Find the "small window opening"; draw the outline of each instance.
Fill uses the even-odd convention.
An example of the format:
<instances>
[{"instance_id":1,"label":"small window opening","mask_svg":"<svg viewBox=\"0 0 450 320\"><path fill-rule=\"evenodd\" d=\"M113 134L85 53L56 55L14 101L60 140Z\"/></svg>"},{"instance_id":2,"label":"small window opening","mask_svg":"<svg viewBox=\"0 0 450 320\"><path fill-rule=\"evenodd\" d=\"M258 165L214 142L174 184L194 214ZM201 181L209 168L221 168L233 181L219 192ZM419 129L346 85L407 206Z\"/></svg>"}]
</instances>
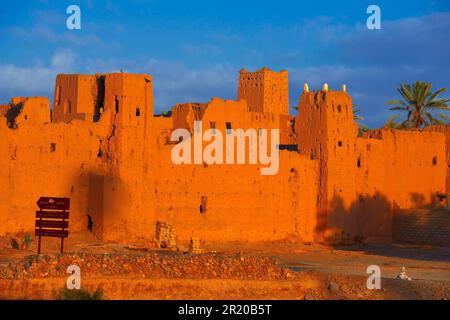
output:
<instances>
[{"instance_id":1,"label":"small window opening","mask_svg":"<svg viewBox=\"0 0 450 320\"><path fill-rule=\"evenodd\" d=\"M432 163L434 166L437 165L437 158L435 155L432 159Z\"/></svg>"},{"instance_id":2,"label":"small window opening","mask_svg":"<svg viewBox=\"0 0 450 320\"><path fill-rule=\"evenodd\" d=\"M215 122L210 122L210 127L212 131L213 134L215 134L215 131L216 127Z\"/></svg>"},{"instance_id":3,"label":"small window opening","mask_svg":"<svg viewBox=\"0 0 450 320\"><path fill-rule=\"evenodd\" d=\"M361 160L359 157L357 160L357 167L360 168L361 166Z\"/></svg>"},{"instance_id":4,"label":"small window opening","mask_svg":"<svg viewBox=\"0 0 450 320\"><path fill-rule=\"evenodd\" d=\"M227 134L231 134L232 127L230 122L226 122L226 130Z\"/></svg>"},{"instance_id":5,"label":"small window opening","mask_svg":"<svg viewBox=\"0 0 450 320\"><path fill-rule=\"evenodd\" d=\"M89 215L87 215L88 220L87 227L88 231L92 232L94 227L94 223L91 216Z\"/></svg>"},{"instance_id":6,"label":"small window opening","mask_svg":"<svg viewBox=\"0 0 450 320\"><path fill-rule=\"evenodd\" d=\"M207 210L207 196L202 196L201 199L201 203L199 209L199 210L201 214L205 214Z\"/></svg>"},{"instance_id":7,"label":"small window opening","mask_svg":"<svg viewBox=\"0 0 450 320\"><path fill-rule=\"evenodd\" d=\"M57 88L57 94L56 92L57 100L56 104L59 105L61 98L61 88L59 85Z\"/></svg>"},{"instance_id":8,"label":"small window opening","mask_svg":"<svg viewBox=\"0 0 450 320\"><path fill-rule=\"evenodd\" d=\"M138 106L136 109L136 117L139 117L140 115L140 109Z\"/></svg>"},{"instance_id":9,"label":"small window opening","mask_svg":"<svg viewBox=\"0 0 450 320\"><path fill-rule=\"evenodd\" d=\"M51 152L55 152L56 150L56 143L51 143L50 146L50 150Z\"/></svg>"},{"instance_id":10,"label":"small window opening","mask_svg":"<svg viewBox=\"0 0 450 320\"><path fill-rule=\"evenodd\" d=\"M338 146L341 147L342 147L342 141L338 141Z\"/></svg>"},{"instance_id":11,"label":"small window opening","mask_svg":"<svg viewBox=\"0 0 450 320\"><path fill-rule=\"evenodd\" d=\"M337 109L340 114L342 109L341 105L338 105L337 108Z\"/></svg>"},{"instance_id":12,"label":"small window opening","mask_svg":"<svg viewBox=\"0 0 450 320\"><path fill-rule=\"evenodd\" d=\"M115 112L118 113L119 111L119 101L116 95L115 98Z\"/></svg>"}]
</instances>

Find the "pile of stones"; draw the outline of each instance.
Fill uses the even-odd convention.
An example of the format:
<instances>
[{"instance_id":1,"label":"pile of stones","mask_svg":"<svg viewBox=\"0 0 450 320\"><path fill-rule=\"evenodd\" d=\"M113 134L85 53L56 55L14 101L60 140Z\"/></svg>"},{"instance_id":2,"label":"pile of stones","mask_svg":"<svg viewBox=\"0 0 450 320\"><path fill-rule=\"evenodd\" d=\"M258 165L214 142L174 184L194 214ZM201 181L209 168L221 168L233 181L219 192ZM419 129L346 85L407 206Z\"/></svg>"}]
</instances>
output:
<instances>
[{"instance_id":1,"label":"pile of stones","mask_svg":"<svg viewBox=\"0 0 450 320\"><path fill-rule=\"evenodd\" d=\"M106 254L79 253L75 254L35 255L26 257L23 261L0 266L0 279L56 278L68 276L67 269L70 265L76 265L80 267L82 277L115 276L121 276L143 278L170 278L193 279L212 279L273 280L286 279L292 275L290 270L279 267L274 258L264 257L242 256L223 256L208 254L198 255L167 253L163 255L154 253L122 254L116 253Z\"/></svg>"}]
</instances>

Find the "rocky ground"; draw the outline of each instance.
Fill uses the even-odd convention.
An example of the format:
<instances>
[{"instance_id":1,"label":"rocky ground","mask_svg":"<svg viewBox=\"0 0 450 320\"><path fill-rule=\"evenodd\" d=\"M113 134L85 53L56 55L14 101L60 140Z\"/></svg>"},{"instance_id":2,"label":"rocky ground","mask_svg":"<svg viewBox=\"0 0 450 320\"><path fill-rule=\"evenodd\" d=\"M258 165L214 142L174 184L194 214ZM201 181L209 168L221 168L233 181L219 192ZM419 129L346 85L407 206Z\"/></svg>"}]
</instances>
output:
<instances>
[{"instance_id":1,"label":"rocky ground","mask_svg":"<svg viewBox=\"0 0 450 320\"><path fill-rule=\"evenodd\" d=\"M76 265L80 267L84 277L125 277L131 275L135 277L155 279L161 278L168 279L225 279L248 280L285 280L293 272L286 268L279 267L274 258L241 256L222 256L207 254L196 255L174 254L163 252L160 253L98 254L75 253L71 254L36 255L27 256L23 260L0 266L0 279L16 280L67 277L67 268L71 265Z\"/></svg>"},{"instance_id":2,"label":"rocky ground","mask_svg":"<svg viewBox=\"0 0 450 320\"><path fill-rule=\"evenodd\" d=\"M35 239L27 247L11 248L11 237L0 238L0 299L58 299L57 293L66 286L67 266L75 264L81 268L82 288L90 292L100 289L104 299L448 299L450 295L450 257L448 248L399 247L395 246L361 246L335 247L285 242L258 244L224 244L202 243L204 254L195 254L151 248L140 248L119 244L102 244L89 234L74 234L67 243L65 254L58 253L59 242L55 239L46 239L43 246L45 254L37 255ZM382 271L381 290L369 290L366 286L367 276L366 267L374 264L379 265ZM394 278L405 265L412 280L401 280Z\"/></svg>"}]
</instances>

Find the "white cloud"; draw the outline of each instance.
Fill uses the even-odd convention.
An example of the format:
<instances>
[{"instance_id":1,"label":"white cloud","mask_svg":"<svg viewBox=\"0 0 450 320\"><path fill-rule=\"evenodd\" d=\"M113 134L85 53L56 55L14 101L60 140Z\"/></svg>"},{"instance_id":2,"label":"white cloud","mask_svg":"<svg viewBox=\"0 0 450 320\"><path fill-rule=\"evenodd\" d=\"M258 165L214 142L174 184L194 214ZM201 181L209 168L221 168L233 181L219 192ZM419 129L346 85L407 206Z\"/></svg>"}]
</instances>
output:
<instances>
[{"instance_id":1,"label":"white cloud","mask_svg":"<svg viewBox=\"0 0 450 320\"><path fill-rule=\"evenodd\" d=\"M47 65L42 65L38 63L33 66L29 66L25 67L11 64L0 64L0 98L3 103L7 101L11 96L30 96L37 95L51 97L53 93L55 78L58 73L69 73L75 71L76 56L71 50L61 50L54 53Z\"/></svg>"},{"instance_id":2,"label":"white cloud","mask_svg":"<svg viewBox=\"0 0 450 320\"><path fill-rule=\"evenodd\" d=\"M56 69L64 70L71 69L73 66L76 58L76 54L73 52L69 50L62 50L57 52L52 56L51 61L51 66Z\"/></svg>"},{"instance_id":3,"label":"white cloud","mask_svg":"<svg viewBox=\"0 0 450 320\"><path fill-rule=\"evenodd\" d=\"M13 92L20 95L35 94L45 92L50 88L50 84L54 74L52 69L47 67L22 67L9 64L2 64L0 67L0 86L2 91L7 92Z\"/></svg>"}]
</instances>

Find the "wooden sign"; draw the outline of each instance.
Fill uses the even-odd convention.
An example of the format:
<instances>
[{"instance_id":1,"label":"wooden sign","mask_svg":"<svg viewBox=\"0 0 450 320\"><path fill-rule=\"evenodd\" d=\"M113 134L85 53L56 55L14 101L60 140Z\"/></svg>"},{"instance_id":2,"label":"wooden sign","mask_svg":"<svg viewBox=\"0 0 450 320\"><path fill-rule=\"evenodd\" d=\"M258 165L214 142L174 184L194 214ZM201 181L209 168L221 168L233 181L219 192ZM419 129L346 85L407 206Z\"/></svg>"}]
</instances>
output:
<instances>
[{"instance_id":1,"label":"wooden sign","mask_svg":"<svg viewBox=\"0 0 450 320\"><path fill-rule=\"evenodd\" d=\"M38 207L42 210L48 210L46 209L55 210L69 210L70 206L70 198L45 197L41 197L37 202Z\"/></svg>"},{"instance_id":2,"label":"wooden sign","mask_svg":"<svg viewBox=\"0 0 450 320\"><path fill-rule=\"evenodd\" d=\"M63 253L64 238L67 238L69 234L68 227L69 229L69 220L70 198L42 197L36 202L40 210L36 211L35 232L35 236L39 236L38 243L38 255L41 251L41 237L57 237L61 238L61 253Z\"/></svg>"}]
</instances>

